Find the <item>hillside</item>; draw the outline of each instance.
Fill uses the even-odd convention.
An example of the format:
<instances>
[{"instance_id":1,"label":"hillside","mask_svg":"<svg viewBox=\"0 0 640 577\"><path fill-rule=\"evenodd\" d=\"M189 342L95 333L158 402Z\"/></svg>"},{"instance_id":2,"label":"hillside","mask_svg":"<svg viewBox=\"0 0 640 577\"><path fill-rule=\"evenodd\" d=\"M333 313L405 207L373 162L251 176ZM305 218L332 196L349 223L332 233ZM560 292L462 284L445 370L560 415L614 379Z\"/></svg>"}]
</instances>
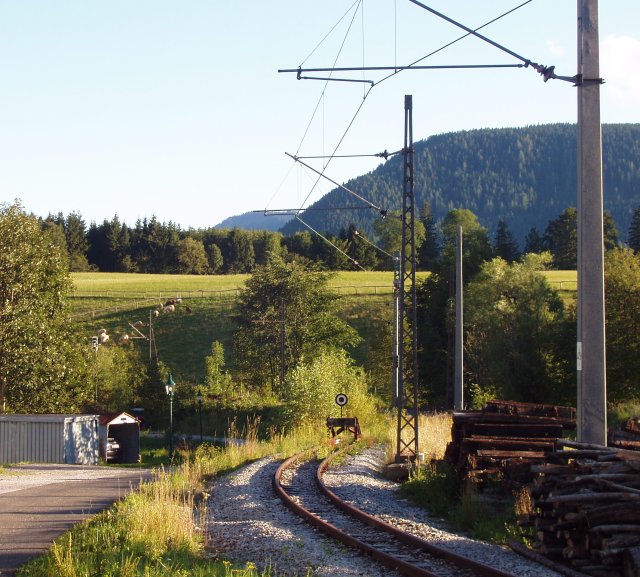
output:
<instances>
[{"instance_id":1,"label":"hillside","mask_svg":"<svg viewBox=\"0 0 640 577\"><path fill-rule=\"evenodd\" d=\"M277 231L286 223L290 220L290 217L277 215L273 216L266 216L260 212L248 212L243 214L230 217L225 219L215 226L216 229L231 229L235 227L245 230L256 230Z\"/></svg>"},{"instance_id":2,"label":"hillside","mask_svg":"<svg viewBox=\"0 0 640 577\"><path fill-rule=\"evenodd\" d=\"M415 191L417 208L428 202L437 221L453 208L465 208L474 212L482 224L493 232L499 219L504 219L520 243L533 226L542 234L550 220L556 218L567 206L577 206L577 158L576 125L557 124L519 128L487 129L441 134L415 143ZM633 212L640 204L640 124L603 125L603 162L605 207L614 217L621 239L625 240ZM397 154L371 172L346 182L347 187L385 209L399 210L401 206L401 179L402 157ZM303 220L316 229L335 234L352 224L371 235L376 211L325 211L306 212ZM335 189L314 204L313 209L354 204L355 199L341 189ZM300 223L292 220L280 230L287 235L301 229Z\"/></svg>"}]
</instances>

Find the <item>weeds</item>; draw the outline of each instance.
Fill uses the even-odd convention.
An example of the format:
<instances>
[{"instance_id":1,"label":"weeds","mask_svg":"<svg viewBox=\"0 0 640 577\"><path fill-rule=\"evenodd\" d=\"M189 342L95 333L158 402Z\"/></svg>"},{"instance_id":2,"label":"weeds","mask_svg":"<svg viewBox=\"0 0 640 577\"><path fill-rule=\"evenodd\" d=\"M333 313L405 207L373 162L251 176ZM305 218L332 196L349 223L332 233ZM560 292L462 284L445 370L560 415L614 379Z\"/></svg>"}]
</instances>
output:
<instances>
[{"instance_id":1,"label":"weeds","mask_svg":"<svg viewBox=\"0 0 640 577\"><path fill-rule=\"evenodd\" d=\"M203 444L193 452L179 452L181 462L167 469L158 469L152 482L141 485L139 490L56 540L48 554L36 559L20 568L17 577L86 577L94 575L116 577L277 577L276 569L269 567L260 573L251 562L244 567L235 567L225 561L213 561L207 557L205 549L206 533L206 505L205 482L208 477L222 474L250 461L277 453L287 456L308 448L326 446L326 432L310 426L302 427L288 436L273 430L269 441L258 440L259 419L253 419L240 431L234 421L230 429L226 448Z\"/></svg>"}]
</instances>

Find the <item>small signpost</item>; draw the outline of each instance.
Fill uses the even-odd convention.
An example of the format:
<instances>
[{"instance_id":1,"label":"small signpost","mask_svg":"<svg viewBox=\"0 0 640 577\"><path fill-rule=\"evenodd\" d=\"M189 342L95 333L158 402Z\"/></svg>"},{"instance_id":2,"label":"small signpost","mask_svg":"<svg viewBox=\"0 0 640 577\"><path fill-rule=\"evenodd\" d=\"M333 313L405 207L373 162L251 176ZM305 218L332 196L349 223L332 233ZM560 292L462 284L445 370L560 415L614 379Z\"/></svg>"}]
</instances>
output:
<instances>
[{"instance_id":1,"label":"small signpost","mask_svg":"<svg viewBox=\"0 0 640 577\"><path fill-rule=\"evenodd\" d=\"M354 434L354 439L357 441L361 435L361 432L358 421L356 417L348 418L343 418L343 408L348 402L348 398L346 394L341 393L335 396L335 403L340 407L341 413L340 418L327 417L327 426L331 432L333 439L342 432L346 430Z\"/></svg>"},{"instance_id":2,"label":"small signpost","mask_svg":"<svg viewBox=\"0 0 640 577\"><path fill-rule=\"evenodd\" d=\"M341 414L341 418L342 418L342 414L343 408L348 402L348 398L346 394L341 393L337 395L336 394L335 400L336 404L340 407Z\"/></svg>"}]
</instances>

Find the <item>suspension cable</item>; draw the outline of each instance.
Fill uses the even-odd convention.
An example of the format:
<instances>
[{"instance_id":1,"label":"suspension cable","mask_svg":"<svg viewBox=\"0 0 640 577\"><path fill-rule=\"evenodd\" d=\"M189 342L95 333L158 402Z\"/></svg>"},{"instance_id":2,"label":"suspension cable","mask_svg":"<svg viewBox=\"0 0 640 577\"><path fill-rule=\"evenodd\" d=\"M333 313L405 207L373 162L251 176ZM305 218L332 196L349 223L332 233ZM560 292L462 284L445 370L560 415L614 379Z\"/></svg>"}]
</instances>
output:
<instances>
[{"instance_id":1,"label":"suspension cable","mask_svg":"<svg viewBox=\"0 0 640 577\"><path fill-rule=\"evenodd\" d=\"M461 29L465 30L468 34L472 35L517 59L523 62L525 67L531 66L534 70L542 75L545 81L552 79L559 79L571 82L575 82L575 77L571 77L557 76L554 71L554 66L548 67L535 63L530 60L483 35L472 29L424 4L418 0L408 0L416 5Z\"/></svg>"},{"instance_id":2,"label":"suspension cable","mask_svg":"<svg viewBox=\"0 0 640 577\"><path fill-rule=\"evenodd\" d=\"M326 242L334 248L349 260L356 266L362 270L362 272L366 270L354 259L344 251L304 221L296 214L294 218L301 222L305 226L310 230L316 234Z\"/></svg>"},{"instance_id":3,"label":"suspension cable","mask_svg":"<svg viewBox=\"0 0 640 577\"><path fill-rule=\"evenodd\" d=\"M382 253L388 256L394 260L398 260L398 257L391 254L372 242L364 236L357 230L354 231L355 236L356 236L361 239L368 244Z\"/></svg>"},{"instance_id":4,"label":"suspension cable","mask_svg":"<svg viewBox=\"0 0 640 577\"><path fill-rule=\"evenodd\" d=\"M377 205L371 202L359 194L345 186L332 179L324 174L324 171L320 172L304 162L298 157L285 152L285 154L297 162L319 175L319 178L323 178L327 180L345 191L351 194L368 205L371 208L376 209L382 216L384 213L385 217L387 211L382 209Z\"/></svg>"}]
</instances>

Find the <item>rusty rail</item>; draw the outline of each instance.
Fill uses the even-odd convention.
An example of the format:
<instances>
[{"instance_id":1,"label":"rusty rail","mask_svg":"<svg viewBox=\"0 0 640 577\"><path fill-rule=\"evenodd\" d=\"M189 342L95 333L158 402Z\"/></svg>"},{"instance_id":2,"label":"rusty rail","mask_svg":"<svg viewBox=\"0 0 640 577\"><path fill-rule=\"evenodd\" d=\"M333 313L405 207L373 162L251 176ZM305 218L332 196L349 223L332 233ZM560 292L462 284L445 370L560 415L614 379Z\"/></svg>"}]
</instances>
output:
<instances>
[{"instance_id":1,"label":"rusty rail","mask_svg":"<svg viewBox=\"0 0 640 577\"><path fill-rule=\"evenodd\" d=\"M484 577L517 577L514 575L476 561L435 545L426 540L406 532L367 513L343 500L325 485L322 478L332 459L344 452L340 451L321 462L316 473L316 483L320 491L329 498L334 505L349 515L372 527L374 527L391 535L400 542L456 565L460 568ZM309 452L298 454L283 462L273 477L273 486L276 493L287 507L316 527L332 537L371 556L385 566L414 577L438 577L438 574L391 555L344 532L334 525L308 510L298 503L286 492L281 483L281 479L285 470L295 465L309 455Z\"/></svg>"}]
</instances>

